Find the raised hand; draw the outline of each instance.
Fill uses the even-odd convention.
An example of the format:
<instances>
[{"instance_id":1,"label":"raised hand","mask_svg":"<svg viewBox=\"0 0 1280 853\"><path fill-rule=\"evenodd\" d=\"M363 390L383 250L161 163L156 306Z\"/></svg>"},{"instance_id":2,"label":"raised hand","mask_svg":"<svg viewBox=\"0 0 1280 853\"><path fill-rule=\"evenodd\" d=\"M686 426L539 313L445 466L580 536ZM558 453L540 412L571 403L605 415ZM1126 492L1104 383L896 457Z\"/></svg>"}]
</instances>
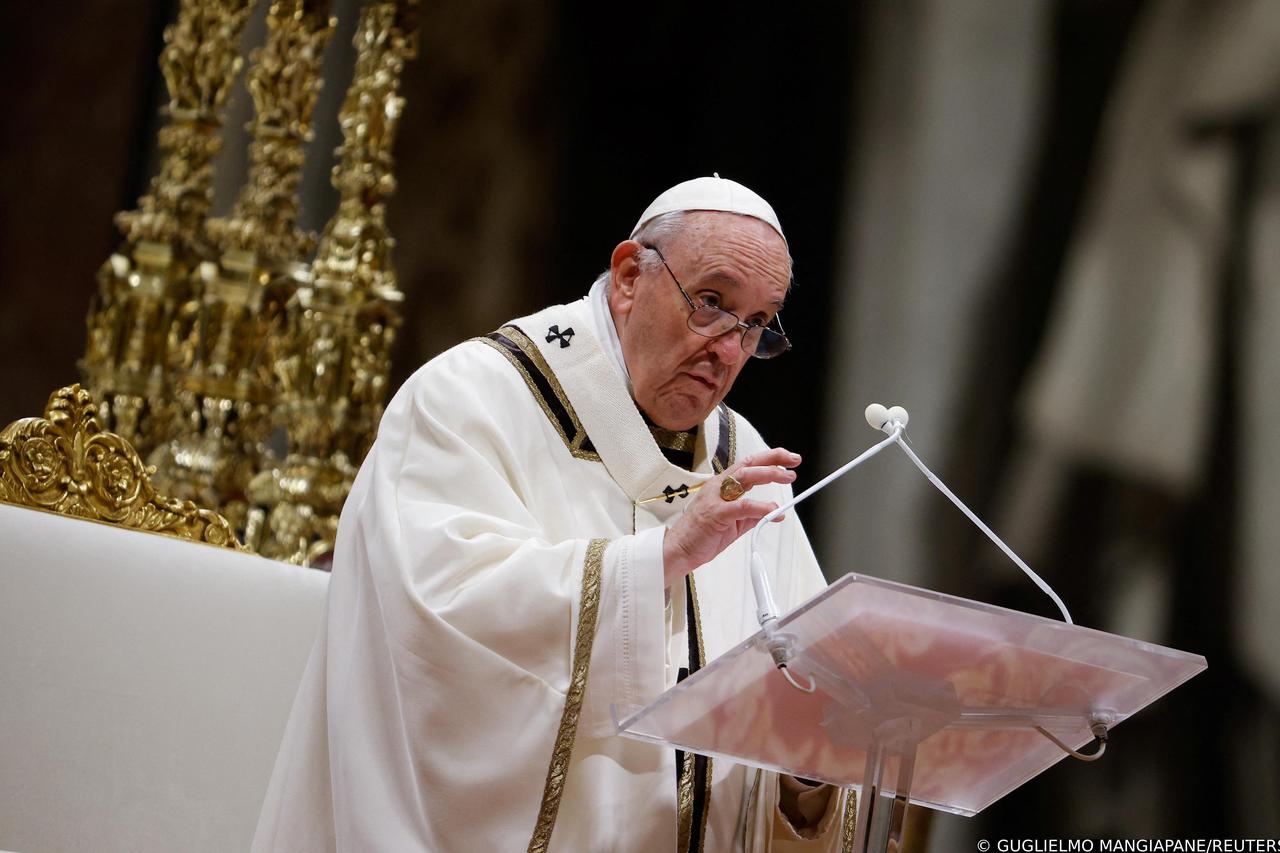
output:
<instances>
[{"instance_id":1,"label":"raised hand","mask_svg":"<svg viewBox=\"0 0 1280 853\"><path fill-rule=\"evenodd\" d=\"M743 458L709 481L696 493L683 513L665 532L663 550L665 584L670 586L698 567L710 561L777 507L777 503L751 500L749 494L750 487L766 483L792 483L796 477L794 469L802 461L800 456L783 448L773 448ZM749 491L738 498L730 500L722 496L722 486L730 476Z\"/></svg>"}]
</instances>

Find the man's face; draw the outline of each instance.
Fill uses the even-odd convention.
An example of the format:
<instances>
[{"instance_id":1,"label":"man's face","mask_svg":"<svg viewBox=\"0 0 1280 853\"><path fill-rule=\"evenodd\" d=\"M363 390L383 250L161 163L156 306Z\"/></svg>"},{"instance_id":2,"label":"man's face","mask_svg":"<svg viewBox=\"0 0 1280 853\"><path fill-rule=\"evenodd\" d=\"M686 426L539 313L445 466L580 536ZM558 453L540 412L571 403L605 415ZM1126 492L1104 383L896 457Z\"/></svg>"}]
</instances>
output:
<instances>
[{"instance_id":1,"label":"man's face","mask_svg":"<svg viewBox=\"0 0 1280 853\"><path fill-rule=\"evenodd\" d=\"M689 308L672 277L673 272L696 305L713 304L737 315L742 322L768 324L781 308L790 280L789 252L780 235L761 220L729 213L699 211L686 214L681 232L658 247L670 265L671 273L659 263L649 269L640 269L640 244L626 240L613 251L610 304L638 406L661 428L686 431L702 422L726 395L750 356L741 349L741 329L736 329L717 338L706 338L688 329Z\"/></svg>"}]
</instances>

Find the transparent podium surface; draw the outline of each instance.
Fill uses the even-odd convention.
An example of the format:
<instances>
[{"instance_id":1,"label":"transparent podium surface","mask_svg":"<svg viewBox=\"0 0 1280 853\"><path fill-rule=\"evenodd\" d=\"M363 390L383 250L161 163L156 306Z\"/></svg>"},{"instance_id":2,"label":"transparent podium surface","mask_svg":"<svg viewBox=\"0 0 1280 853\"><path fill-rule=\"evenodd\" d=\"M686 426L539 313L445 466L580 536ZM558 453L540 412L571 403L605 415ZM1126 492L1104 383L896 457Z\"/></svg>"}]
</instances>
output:
<instances>
[{"instance_id":1,"label":"transparent podium surface","mask_svg":"<svg viewBox=\"0 0 1280 853\"><path fill-rule=\"evenodd\" d=\"M1102 721L1109 729L1206 668L1203 656L866 576L847 575L780 620L779 628L791 645L790 670L802 684L812 675L817 690L808 694L792 686L775 667L759 632L619 723L620 734L844 786L863 786L869 773L873 791L969 817L1063 758L1067 754L1035 728L1039 725L1076 750L1092 741L1091 721Z\"/></svg>"}]
</instances>

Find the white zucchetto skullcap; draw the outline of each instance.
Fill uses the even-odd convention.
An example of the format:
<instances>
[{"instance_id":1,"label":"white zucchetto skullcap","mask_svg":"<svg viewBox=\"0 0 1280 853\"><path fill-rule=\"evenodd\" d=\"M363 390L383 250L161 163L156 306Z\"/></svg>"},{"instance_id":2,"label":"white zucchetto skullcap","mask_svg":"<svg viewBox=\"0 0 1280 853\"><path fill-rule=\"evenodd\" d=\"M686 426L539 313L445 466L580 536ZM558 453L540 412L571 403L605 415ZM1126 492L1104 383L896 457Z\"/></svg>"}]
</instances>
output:
<instances>
[{"instance_id":1,"label":"white zucchetto skullcap","mask_svg":"<svg viewBox=\"0 0 1280 853\"><path fill-rule=\"evenodd\" d=\"M660 215L680 211L696 211L701 210L730 212L756 218L771 226L786 241L779 221L770 204L752 190L737 182L719 177L717 172L711 177L702 177L686 181L676 185L659 195L642 214L631 234L633 238L647 222Z\"/></svg>"}]
</instances>

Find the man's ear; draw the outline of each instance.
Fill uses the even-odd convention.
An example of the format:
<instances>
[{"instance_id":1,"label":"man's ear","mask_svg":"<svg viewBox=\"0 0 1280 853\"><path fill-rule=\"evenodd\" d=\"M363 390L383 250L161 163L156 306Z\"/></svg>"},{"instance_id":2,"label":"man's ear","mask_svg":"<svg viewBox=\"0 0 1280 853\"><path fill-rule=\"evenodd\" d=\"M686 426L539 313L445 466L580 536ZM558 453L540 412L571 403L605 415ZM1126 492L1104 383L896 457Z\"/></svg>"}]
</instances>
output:
<instances>
[{"instance_id":1,"label":"man's ear","mask_svg":"<svg viewBox=\"0 0 1280 853\"><path fill-rule=\"evenodd\" d=\"M611 258L612 285L610 291L610 306L615 314L627 315L634 301L637 281L641 271L639 259L644 247L634 240L625 240L617 245L613 251Z\"/></svg>"}]
</instances>

